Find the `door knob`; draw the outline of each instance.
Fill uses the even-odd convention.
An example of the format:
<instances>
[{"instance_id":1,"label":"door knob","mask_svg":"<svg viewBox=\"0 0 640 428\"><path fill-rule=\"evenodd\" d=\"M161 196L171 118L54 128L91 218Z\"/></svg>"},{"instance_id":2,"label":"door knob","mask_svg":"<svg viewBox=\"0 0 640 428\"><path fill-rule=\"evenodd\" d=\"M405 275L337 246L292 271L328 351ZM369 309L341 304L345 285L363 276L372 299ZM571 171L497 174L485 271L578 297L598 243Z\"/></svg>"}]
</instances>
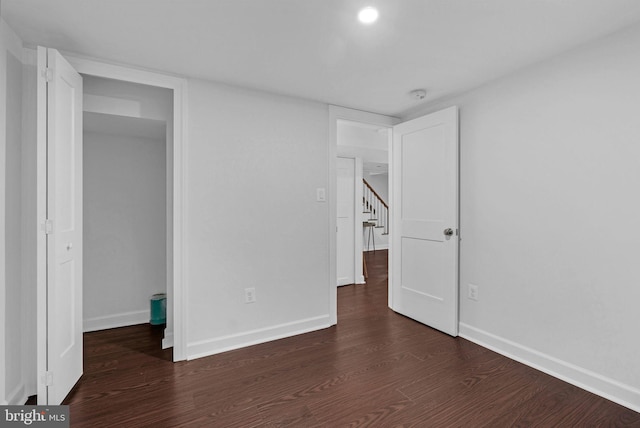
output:
<instances>
[{"instance_id":1,"label":"door knob","mask_svg":"<svg viewBox=\"0 0 640 428\"><path fill-rule=\"evenodd\" d=\"M449 228L448 228L444 230L444 235L447 236L452 236L454 232L453 233L453 229Z\"/></svg>"},{"instance_id":2,"label":"door knob","mask_svg":"<svg viewBox=\"0 0 640 428\"><path fill-rule=\"evenodd\" d=\"M66 247L67 251L71 250L73 246L74 245L70 242L69 242Z\"/></svg>"}]
</instances>

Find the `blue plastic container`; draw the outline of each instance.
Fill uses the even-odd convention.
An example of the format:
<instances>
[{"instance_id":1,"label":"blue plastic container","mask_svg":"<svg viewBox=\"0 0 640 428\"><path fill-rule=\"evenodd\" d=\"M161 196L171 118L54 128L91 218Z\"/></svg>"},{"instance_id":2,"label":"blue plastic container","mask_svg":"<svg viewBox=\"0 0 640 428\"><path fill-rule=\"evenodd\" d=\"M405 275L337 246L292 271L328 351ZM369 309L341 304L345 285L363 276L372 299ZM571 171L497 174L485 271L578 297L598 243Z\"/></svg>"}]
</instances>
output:
<instances>
[{"instance_id":1,"label":"blue plastic container","mask_svg":"<svg viewBox=\"0 0 640 428\"><path fill-rule=\"evenodd\" d=\"M166 324L166 293L153 294L150 300L150 325L159 325Z\"/></svg>"}]
</instances>

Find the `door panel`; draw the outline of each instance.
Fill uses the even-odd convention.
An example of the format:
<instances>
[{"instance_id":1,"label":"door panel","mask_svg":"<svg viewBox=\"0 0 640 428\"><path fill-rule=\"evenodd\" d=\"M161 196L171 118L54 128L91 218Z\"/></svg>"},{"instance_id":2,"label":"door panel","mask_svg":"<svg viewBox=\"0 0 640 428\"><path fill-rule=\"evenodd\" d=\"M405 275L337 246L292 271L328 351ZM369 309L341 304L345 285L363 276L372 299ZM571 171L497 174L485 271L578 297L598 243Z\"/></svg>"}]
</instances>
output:
<instances>
[{"instance_id":1,"label":"door panel","mask_svg":"<svg viewBox=\"0 0 640 428\"><path fill-rule=\"evenodd\" d=\"M339 286L349 284L355 283L355 159L337 157L337 243L337 281Z\"/></svg>"},{"instance_id":2,"label":"door panel","mask_svg":"<svg viewBox=\"0 0 640 428\"><path fill-rule=\"evenodd\" d=\"M443 217L444 202L443 195L444 190L443 186L426 186L425 183L436 183L444 175L443 170L445 162L445 148L443 131L441 126L424 129L403 136L401 145L402 159L402 180L403 186L402 211L404 220L417 219L427 219L431 221L441 221ZM423 144L424 141L431 141L431 144Z\"/></svg>"},{"instance_id":3,"label":"door panel","mask_svg":"<svg viewBox=\"0 0 640 428\"><path fill-rule=\"evenodd\" d=\"M394 126L391 161L391 198L392 238L390 252L390 305L395 311L454 336L458 334L458 124L457 109L454 107ZM452 237L445 234L446 228L453 231Z\"/></svg>"},{"instance_id":4,"label":"door panel","mask_svg":"<svg viewBox=\"0 0 640 428\"><path fill-rule=\"evenodd\" d=\"M49 78L46 85L46 144L41 146L46 149L46 215L51 225L46 236L46 297L46 369L49 379L46 395L46 403L52 405L60 404L82 374L82 216L82 78L56 50L46 48L46 55L39 55L39 61L46 59ZM39 63L39 70L44 66ZM45 99L39 95L38 100Z\"/></svg>"},{"instance_id":5,"label":"door panel","mask_svg":"<svg viewBox=\"0 0 640 428\"><path fill-rule=\"evenodd\" d=\"M402 246L401 251L405 256L403 260L401 275L403 279L402 287L408 291L421 294L421 295L432 299L443 300L444 284L442 280L444 273L442 270L443 256L438 244L434 244L428 240L408 238L402 238ZM426 259L430 263L424 263Z\"/></svg>"}]
</instances>

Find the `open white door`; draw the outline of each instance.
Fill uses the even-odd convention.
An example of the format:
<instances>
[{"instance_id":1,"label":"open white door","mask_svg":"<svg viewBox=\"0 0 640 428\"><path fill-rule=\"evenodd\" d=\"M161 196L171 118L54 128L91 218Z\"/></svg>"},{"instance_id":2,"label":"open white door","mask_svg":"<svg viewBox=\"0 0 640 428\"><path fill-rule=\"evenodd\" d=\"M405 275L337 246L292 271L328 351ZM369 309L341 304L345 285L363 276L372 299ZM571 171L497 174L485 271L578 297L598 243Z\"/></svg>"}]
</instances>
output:
<instances>
[{"instance_id":1,"label":"open white door","mask_svg":"<svg viewBox=\"0 0 640 428\"><path fill-rule=\"evenodd\" d=\"M389 281L390 285L390 307L395 311L453 336L458 335L458 121L458 114L456 106L394 126L390 166L391 194L391 236Z\"/></svg>"},{"instance_id":2,"label":"open white door","mask_svg":"<svg viewBox=\"0 0 640 428\"><path fill-rule=\"evenodd\" d=\"M56 50L38 47L38 142L39 176L38 181L39 215L44 214L46 219L40 218L45 239L39 239L39 246L43 244L47 249L43 251L45 267L39 266L39 272L47 272L38 282L38 361L39 375L38 404L59 405L81 376L83 369L82 315L82 89L82 78Z\"/></svg>"}]
</instances>

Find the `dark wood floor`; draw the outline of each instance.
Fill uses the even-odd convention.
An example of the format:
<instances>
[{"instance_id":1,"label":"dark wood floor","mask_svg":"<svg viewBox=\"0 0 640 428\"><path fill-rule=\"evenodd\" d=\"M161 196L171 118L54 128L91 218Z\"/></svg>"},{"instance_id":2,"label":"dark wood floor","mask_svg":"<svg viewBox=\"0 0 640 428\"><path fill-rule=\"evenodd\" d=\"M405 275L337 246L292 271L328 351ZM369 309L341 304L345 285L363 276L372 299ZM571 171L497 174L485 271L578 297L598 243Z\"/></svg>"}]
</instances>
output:
<instances>
[{"instance_id":1,"label":"dark wood floor","mask_svg":"<svg viewBox=\"0 0 640 428\"><path fill-rule=\"evenodd\" d=\"M394 313L387 308L386 250L368 256L369 284L339 288L339 325L332 328L188 362L171 363L171 352L160 350L162 329L144 325L85 334L85 374L67 399L73 427L366 427L585 427L640 426L640 414L584 391L460 338L452 338Z\"/></svg>"}]
</instances>

